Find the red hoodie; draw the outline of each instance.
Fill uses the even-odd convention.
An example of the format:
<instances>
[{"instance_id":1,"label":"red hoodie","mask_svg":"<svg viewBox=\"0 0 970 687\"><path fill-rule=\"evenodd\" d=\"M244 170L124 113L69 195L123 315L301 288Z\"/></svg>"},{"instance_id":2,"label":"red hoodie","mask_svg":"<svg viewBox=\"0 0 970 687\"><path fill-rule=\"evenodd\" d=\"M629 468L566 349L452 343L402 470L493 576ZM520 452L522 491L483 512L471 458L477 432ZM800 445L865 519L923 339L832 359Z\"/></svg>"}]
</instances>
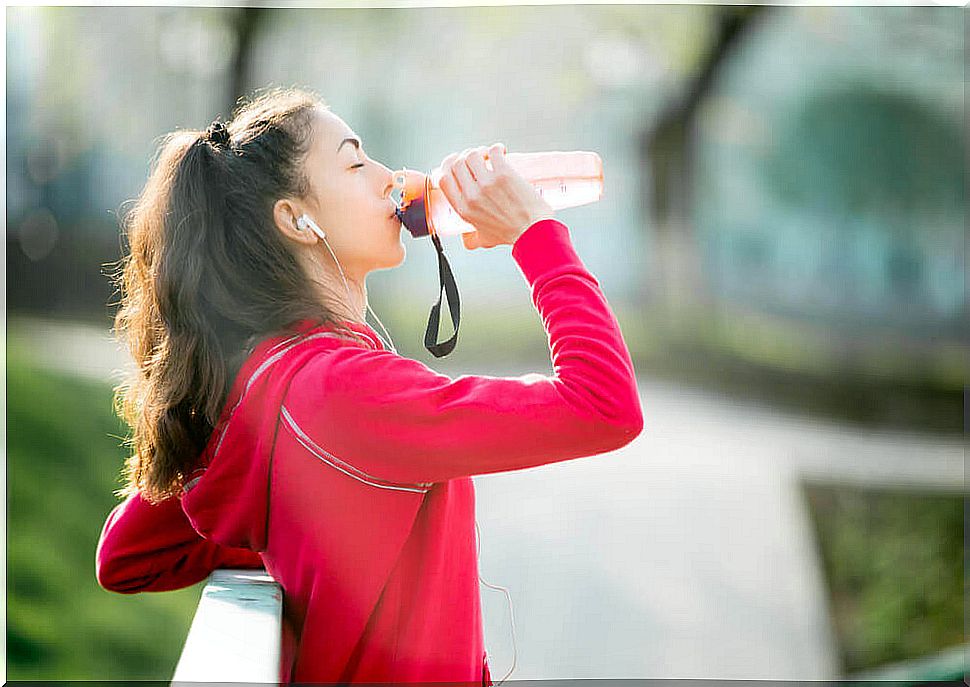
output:
<instances>
[{"instance_id":1,"label":"red hoodie","mask_svg":"<svg viewBox=\"0 0 970 687\"><path fill-rule=\"evenodd\" d=\"M125 592L172 589L198 582L216 567L265 567L284 589L283 682L396 682L447 681L491 684L484 647L475 535L475 498L471 476L520 469L607 452L631 443L643 427L633 364L619 328L598 283L574 250L566 225L548 218L531 225L513 244L512 255L528 284L548 336L555 376L532 374L508 378L466 374L454 379L386 349L368 325L347 323L368 340L363 344L306 321L295 323L292 336L266 339L252 352L235 379L223 415L177 506L150 506L136 495L117 507L106 521L97 552L98 580L106 588Z\"/></svg>"}]
</instances>

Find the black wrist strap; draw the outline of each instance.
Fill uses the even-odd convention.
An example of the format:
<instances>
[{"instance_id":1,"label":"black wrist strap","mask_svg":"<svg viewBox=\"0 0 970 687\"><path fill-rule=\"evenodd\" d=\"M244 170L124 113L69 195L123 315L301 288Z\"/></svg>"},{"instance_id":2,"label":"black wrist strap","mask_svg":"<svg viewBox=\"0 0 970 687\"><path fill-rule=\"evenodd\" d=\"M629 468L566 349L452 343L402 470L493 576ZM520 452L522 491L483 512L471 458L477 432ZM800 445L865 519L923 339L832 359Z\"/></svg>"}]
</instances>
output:
<instances>
[{"instance_id":1,"label":"black wrist strap","mask_svg":"<svg viewBox=\"0 0 970 687\"><path fill-rule=\"evenodd\" d=\"M457 286L449 264L445 256L439 238L435 233L430 236L437 252L439 271L439 298L437 303L432 307L425 336L425 348L436 357L443 357L451 353L457 342L460 319L460 302ZM454 334L449 340L437 343L440 326L440 318L442 291L447 295L449 309L454 329Z\"/></svg>"}]
</instances>

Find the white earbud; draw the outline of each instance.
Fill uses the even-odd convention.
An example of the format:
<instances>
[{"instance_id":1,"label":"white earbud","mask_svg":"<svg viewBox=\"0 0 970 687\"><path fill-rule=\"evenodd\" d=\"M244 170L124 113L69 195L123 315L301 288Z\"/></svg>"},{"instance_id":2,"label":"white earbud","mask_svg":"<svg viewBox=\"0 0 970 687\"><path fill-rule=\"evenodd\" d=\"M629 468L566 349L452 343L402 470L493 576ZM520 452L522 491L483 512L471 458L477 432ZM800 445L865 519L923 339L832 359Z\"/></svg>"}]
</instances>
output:
<instances>
[{"instance_id":1,"label":"white earbud","mask_svg":"<svg viewBox=\"0 0 970 687\"><path fill-rule=\"evenodd\" d=\"M306 230L308 226L322 239L326 240L326 234L308 215L304 213L297 220L297 225L299 229Z\"/></svg>"}]
</instances>

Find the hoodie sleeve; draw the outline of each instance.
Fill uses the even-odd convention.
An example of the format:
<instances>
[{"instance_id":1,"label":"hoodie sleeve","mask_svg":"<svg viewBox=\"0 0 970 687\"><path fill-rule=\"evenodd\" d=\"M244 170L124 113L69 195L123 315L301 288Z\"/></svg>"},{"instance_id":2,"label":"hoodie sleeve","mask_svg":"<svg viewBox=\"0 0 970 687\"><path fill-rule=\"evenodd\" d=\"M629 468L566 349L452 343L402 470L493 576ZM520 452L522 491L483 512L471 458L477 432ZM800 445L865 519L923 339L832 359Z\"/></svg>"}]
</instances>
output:
<instances>
[{"instance_id":1,"label":"hoodie sleeve","mask_svg":"<svg viewBox=\"0 0 970 687\"><path fill-rule=\"evenodd\" d=\"M133 593L147 591L167 591L188 587L205 579L217 568L262 568L263 562L259 555L247 549L227 548L205 540L193 529L185 515L177 498L170 498L158 504L150 504L137 492L115 507L108 516L101 533L96 552L96 579L103 589L121 593Z\"/></svg>"},{"instance_id":2,"label":"hoodie sleeve","mask_svg":"<svg viewBox=\"0 0 970 687\"><path fill-rule=\"evenodd\" d=\"M532 224L513 244L512 256L531 289L531 296L548 336L555 376L532 373L516 377L465 375L453 379L421 363L388 351L344 346L313 359L296 376L284 406L284 418L298 427L306 438L366 475L398 483L433 483L460 477L526 468L612 451L630 443L642 430L643 422L634 369L618 324L594 276L585 267L573 247L567 226L548 218Z\"/></svg>"}]
</instances>

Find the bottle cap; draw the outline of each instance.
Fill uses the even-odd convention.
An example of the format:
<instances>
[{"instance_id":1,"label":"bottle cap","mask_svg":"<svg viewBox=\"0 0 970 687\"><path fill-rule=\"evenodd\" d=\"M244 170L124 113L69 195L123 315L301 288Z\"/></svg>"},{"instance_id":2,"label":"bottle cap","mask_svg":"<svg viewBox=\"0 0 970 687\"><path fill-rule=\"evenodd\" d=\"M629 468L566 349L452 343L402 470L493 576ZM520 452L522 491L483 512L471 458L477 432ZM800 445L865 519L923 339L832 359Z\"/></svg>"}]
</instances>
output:
<instances>
[{"instance_id":1,"label":"bottle cap","mask_svg":"<svg viewBox=\"0 0 970 687\"><path fill-rule=\"evenodd\" d=\"M405 227L415 239L431 234L428 224L425 202L427 183L427 175L421 172L404 168L393 173L393 184L394 190L401 190L401 200L395 214Z\"/></svg>"}]
</instances>

